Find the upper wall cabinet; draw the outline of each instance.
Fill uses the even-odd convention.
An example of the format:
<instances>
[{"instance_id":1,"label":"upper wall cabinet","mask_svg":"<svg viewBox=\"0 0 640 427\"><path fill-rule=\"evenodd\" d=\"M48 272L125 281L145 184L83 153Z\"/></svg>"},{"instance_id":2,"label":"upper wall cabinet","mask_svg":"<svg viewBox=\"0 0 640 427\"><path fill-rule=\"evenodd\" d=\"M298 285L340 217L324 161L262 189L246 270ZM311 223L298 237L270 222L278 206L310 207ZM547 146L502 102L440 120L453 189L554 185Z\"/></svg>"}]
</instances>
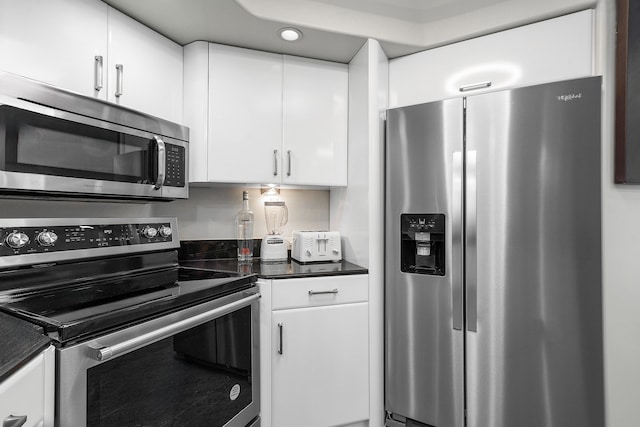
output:
<instances>
[{"instance_id":1,"label":"upper wall cabinet","mask_svg":"<svg viewBox=\"0 0 640 427\"><path fill-rule=\"evenodd\" d=\"M265 183L279 181L279 153L282 136L281 126L282 114L282 60L280 55L199 42L185 46L185 124L190 127L190 176L192 182L238 182Z\"/></svg>"},{"instance_id":2,"label":"upper wall cabinet","mask_svg":"<svg viewBox=\"0 0 640 427\"><path fill-rule=\"evenodd\" d=\"M185 124L190 127L190 182L201 182L256 184L282 184L320 186L345 186L346 180L348 69L346 65L274 54L202 42L196 42L185 46Z\"/></svg>"},{"instance_id":3,"label":"upper wall cabinet","mask_svg":"<svg viewBox=\"0 0 640 427\"><path fill-rule=\"evenodd\" d=\"M41 81L86 95L93 96L176 122L182 122L182 47L98 0L20 0L0 0L0 69Z\"/></svg>"},{"instance_id":4,"label":"upper wall cabinet","mask_svg":"<svg viewBox=\"0 0 640 427\"><path fill-rule=\"evenodd\" d=\"M283 102L283 143L284 169L282 179L282 183L303 184L311 185L321 182L325 185L336 186L346 185L347 179L348 92L348 67L342 64L288 56L284 56Z\"/></svg>"},{"instance_id":5,"label":"upper wall cabinet","mask_svg":"<svg viewBox=\"0 0 640 427\"><path fill-rule=\"evenodd\" d=\"M108 89L108 100L140 111L180 123L182 122L183 83L183 51L181 46L116 10L109 7L108 12L108 59L107 63Z\"/></svg>"},{"instance_id":6,"label":"upper wall cabinet","mask_svg":"<svg viewBox=\"0 0 640 427\"><path fill-rule=\"evenodd\" d=\"M73 0L0 0L0 70L11 72L83 94L106 99L106 87L100 88L102 79L99 58L107 59L107 5L99 1Z\"/></svg>"},{"instance_id":7,"label":"upper wall cabinet","mask_svg":"<svg viewBox=\"0 0 640 427\"><path fill-rule=\"evenodd\" d=\"M584 11L457 43L392 60L389 69L389 107L393 108L488 91L589 76L593 71L592 45L593 23L593 11Z\"/></svg>"}]
</instances>

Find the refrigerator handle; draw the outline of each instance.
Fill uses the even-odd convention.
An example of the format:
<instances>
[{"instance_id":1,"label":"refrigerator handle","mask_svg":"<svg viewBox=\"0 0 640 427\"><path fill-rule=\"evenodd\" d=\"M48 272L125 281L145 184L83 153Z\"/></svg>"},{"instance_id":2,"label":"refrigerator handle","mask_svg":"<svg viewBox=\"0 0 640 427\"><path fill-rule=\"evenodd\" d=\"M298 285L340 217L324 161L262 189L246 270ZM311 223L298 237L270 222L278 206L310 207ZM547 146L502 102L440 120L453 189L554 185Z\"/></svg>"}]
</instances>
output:
<instances>
[{"instance_id":1,"label":"refrigerator handle","mask_svg":"<svg viewBox=\"0 0 640 427\"><path fill-rule=\"evenodd\" d=\"M451 229L452 258L451 262L452 280L452 304L453 326L453 330L462 330L463 324L463 288L462 265L463 247L462 249L463 207L462 203L463 197L463 167L462 152L454 152L452 164L453 177L452 182L452 206Z\"/></svg>"},{"instance_id":2,"label":"refrigerator handle","mask_svg":"<svg viewBox=\"0 0 640 427\"><path fill-rule=\"evenodd\" d=\"M467 196L466 213L466 256L465 261L467 301L467 327L470 332L477 332L477 236L477 161L476 159L477 153L474 149L467 152L466 164L466 192Z\"/></svg>"}]
</instances>

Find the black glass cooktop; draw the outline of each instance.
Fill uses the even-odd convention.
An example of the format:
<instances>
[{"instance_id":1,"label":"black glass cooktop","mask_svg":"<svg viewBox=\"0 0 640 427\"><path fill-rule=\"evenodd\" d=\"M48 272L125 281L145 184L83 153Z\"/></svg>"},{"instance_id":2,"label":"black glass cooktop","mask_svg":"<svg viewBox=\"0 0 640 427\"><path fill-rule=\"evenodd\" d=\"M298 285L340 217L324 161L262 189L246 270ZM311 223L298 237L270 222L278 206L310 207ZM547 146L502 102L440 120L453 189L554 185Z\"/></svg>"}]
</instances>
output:
<instances>
[{"instance_id":1,"label":"black glass cooktop","mask_svg":"<svg viewBox=\"0 0 640 427\"><path fill-rule=\"evenodd\" d=\"M172 261L167 263L162 254L147 254L143 256L121 259L93 261L69 265L58 265L7 272L0 272L0 279L5 289L0 289L0 309L42 326L50 337L61 343L74 342L187 307L217 298L255 286L256 276L243 276L236 272L180 267Z\"/></svg>"}]
</instances>

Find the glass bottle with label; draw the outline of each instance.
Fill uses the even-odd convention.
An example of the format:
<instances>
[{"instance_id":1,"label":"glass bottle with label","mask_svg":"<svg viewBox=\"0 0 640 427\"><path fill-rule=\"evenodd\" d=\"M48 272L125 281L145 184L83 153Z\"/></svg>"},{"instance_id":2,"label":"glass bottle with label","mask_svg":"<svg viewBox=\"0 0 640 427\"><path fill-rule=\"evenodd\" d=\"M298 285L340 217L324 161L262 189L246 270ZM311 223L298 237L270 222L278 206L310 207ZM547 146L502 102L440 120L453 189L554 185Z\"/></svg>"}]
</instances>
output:
<instances>
[{"instance_id":1,"label":"glass bottle with label","mask_svg":"<svg viewBox=\"0 0 640 427\"><path fill-rule=\"evenodd\" d=\"M238 261L241 262L248 263L252 261L253 251L253 232L254 214L249 208L249 202L248 191L243 191L243 208L238 212L236 220L237 238L237 251Z\"/></svg>"}]
</instances>

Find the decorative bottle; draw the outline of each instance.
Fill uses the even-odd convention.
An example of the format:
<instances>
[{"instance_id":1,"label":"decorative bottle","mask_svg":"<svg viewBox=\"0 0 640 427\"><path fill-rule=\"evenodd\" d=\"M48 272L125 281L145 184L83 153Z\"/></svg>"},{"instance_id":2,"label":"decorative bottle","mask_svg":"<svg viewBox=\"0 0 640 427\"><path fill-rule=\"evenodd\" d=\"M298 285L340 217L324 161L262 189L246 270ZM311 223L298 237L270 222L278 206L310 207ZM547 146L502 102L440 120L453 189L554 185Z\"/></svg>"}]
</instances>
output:
<instances>
[{"instance_id":1,"label":"decorative bottle","mask_svg":"<svg viewBox=\"0 0 640 427\"><path fill-rule=\"evenodd\" d=\"M254 214L249 208L249 202L248 191L243 191L243 208L238 212L236 220L237 238L237 254L239 262L247 263L252 261L253 251L253 232Z\"/></svg>"}]
</instances>

